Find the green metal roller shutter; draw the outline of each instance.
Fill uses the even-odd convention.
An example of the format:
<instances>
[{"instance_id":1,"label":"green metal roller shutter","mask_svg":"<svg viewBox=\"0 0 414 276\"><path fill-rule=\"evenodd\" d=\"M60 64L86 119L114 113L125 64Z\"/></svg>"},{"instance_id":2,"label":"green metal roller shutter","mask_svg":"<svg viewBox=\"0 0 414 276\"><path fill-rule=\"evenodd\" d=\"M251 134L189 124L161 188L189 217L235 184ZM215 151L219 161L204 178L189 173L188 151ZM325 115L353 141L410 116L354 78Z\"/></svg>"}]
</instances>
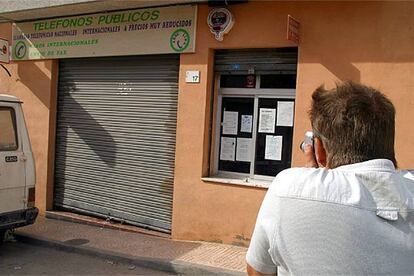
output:
<instances>
[{"instance_id":1,"label":"green metal roller shutter","mask_svg":"<svg viewBox=\"0 0 414 276\"><path fill-rule=\"evenodd\" d=\"M60 61L55 171L55 194L54 203L56 208L89 214L113 219L165 232L171 232L172 205L178 89L179 55L155 55L151 56L82 59L69 59Z\"/></svg>"}]
</instances>

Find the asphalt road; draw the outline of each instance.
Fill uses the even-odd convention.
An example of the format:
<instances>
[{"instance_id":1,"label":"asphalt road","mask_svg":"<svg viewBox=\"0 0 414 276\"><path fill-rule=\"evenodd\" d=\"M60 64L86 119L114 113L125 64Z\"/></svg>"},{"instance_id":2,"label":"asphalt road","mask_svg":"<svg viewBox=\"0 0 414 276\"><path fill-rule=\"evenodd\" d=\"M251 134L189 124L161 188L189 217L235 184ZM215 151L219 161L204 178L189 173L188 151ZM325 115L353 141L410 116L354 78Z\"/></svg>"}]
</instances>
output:
<instances>
[{"instance_id":1,"label":"asphalt road","mask_svg":"<svg viewBox=\"0 0 414 276\"><path fill-rule=\"evenodd\" d=\"M163 272L121 263L108 259L104 259L96 257L69 252L61 251L51 248L36 246L16 241L18 242L7 242L0 246L0 275L92 275L174 275Z\"/></svg>"}]
</instances>

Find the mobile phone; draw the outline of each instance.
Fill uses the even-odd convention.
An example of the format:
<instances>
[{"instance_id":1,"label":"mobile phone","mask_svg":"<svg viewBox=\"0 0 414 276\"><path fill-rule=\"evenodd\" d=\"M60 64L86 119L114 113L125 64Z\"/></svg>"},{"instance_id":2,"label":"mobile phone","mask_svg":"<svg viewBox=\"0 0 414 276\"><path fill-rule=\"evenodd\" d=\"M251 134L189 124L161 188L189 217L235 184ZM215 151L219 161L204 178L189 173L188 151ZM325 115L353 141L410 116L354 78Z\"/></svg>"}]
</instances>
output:
<instances>
[{"instance_id":1,"label":"mobile phone","mask_svg":"<svg viewBox=\"0 0 414 276\"><path fill-rule=\"evenodd\" d=\"M305 133L303 142L300 144L300 148L303 153L305 149L306 144L307 145L311 145L314 146L314 136L312 131L306 131L306 133Z\"/></svg>"}]
</instances>

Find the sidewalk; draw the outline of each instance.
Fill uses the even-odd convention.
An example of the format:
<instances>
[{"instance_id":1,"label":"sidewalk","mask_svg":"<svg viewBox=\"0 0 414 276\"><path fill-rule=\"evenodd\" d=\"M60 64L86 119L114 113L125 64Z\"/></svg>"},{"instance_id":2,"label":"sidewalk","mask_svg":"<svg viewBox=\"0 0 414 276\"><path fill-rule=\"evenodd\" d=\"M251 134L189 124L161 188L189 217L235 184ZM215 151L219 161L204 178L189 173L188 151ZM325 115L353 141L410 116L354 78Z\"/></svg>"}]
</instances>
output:
<instances>
[{"instance_id":1,"label":"sidewalk","mask_svg":"<svg viewBox=\"0 0 414 276\"><path fill-rule=\"evenodd\" d=\"M177 241L166 238L149 235L141 233L123 231L118 229L109 229L92 225L55 219L50 219L39 216L35 224L16 230L15 235L18 240L78 253L97 256L117 261L185 275L245 275L245 256L247 248L229 245L204 242Z\"/></svg>"}]
</instances>

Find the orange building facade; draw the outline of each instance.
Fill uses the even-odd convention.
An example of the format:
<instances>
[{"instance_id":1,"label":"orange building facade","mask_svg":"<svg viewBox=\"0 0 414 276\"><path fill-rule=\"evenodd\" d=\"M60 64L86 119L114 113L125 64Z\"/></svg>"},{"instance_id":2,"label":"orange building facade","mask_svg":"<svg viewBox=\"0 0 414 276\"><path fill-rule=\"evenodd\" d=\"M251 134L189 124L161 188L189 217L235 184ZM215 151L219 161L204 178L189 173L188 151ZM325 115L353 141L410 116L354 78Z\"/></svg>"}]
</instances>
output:
<instances>
[{"instance_id":1,"label":"orange building facade","mask_svg":"<svg viewBox=\"0 0 414 276\"><path fill-rule=\"evenodd\" d=\"M218 54L243 50L254 52L260 49L290 49L296 54L296 62L294 87L289 86L289 96L280 97L294 102L294 111L287 154L283 151L282 159L289 158L289 166L303 166L302 154L298 148L304 133L310 126L307 115L312 91L322 84L329 88L342 81L351 80L373 86L386 94L396 106L396 156L400 168L414 167L414 158L410 150L414 145L414 132L411 128L414 102L414 78L410 77L414 69L414 37L410 26L414 25L414 2L368 2L250 1L245 3L227 6L234 19L234 25L221 41L216 40L206 23L210 11L215 8L204 3L198 4L196 10L195 49L193 53L183 53L179 55L178 90L175 136L171 224L169 232L174 239L212 241L240 245L248 245L260 205L269 184L269 179L256 178L249 182L248 178L217 175L217 170L227 170L225 163L239 160L230 153L218 150L218 143L223 149L225 144L222 114L231 109L231 102L226 102L226 93L238 93L230 89L223 89L224 79L218 69ZM56 174L59 163L56 156L59 125L58 120L60 110L58 98L61 88L59 81L62 59L45 59L41 60L14 61L6 65L12 76L0 73L0 92L15 95L24 102L23 107L35 156L37 174L36 203L42 214L56 208ZM299 45L287 39L286 32L288 14L300 22ZM257 121L260 114L260 94L253 118L248 124L259 137L262 126ZM0 27L0 36L12 41L12 25L4 22ZM199 72L199 82L191 83L185 78L190 71ZM259 75L259 65L252 64L253 69L243 75ZM230 71L239 70L236 63ZM269 155L263 159L277 160ZM267 93L265 98L272 97Z\"/></svg>"}]
</instances>

